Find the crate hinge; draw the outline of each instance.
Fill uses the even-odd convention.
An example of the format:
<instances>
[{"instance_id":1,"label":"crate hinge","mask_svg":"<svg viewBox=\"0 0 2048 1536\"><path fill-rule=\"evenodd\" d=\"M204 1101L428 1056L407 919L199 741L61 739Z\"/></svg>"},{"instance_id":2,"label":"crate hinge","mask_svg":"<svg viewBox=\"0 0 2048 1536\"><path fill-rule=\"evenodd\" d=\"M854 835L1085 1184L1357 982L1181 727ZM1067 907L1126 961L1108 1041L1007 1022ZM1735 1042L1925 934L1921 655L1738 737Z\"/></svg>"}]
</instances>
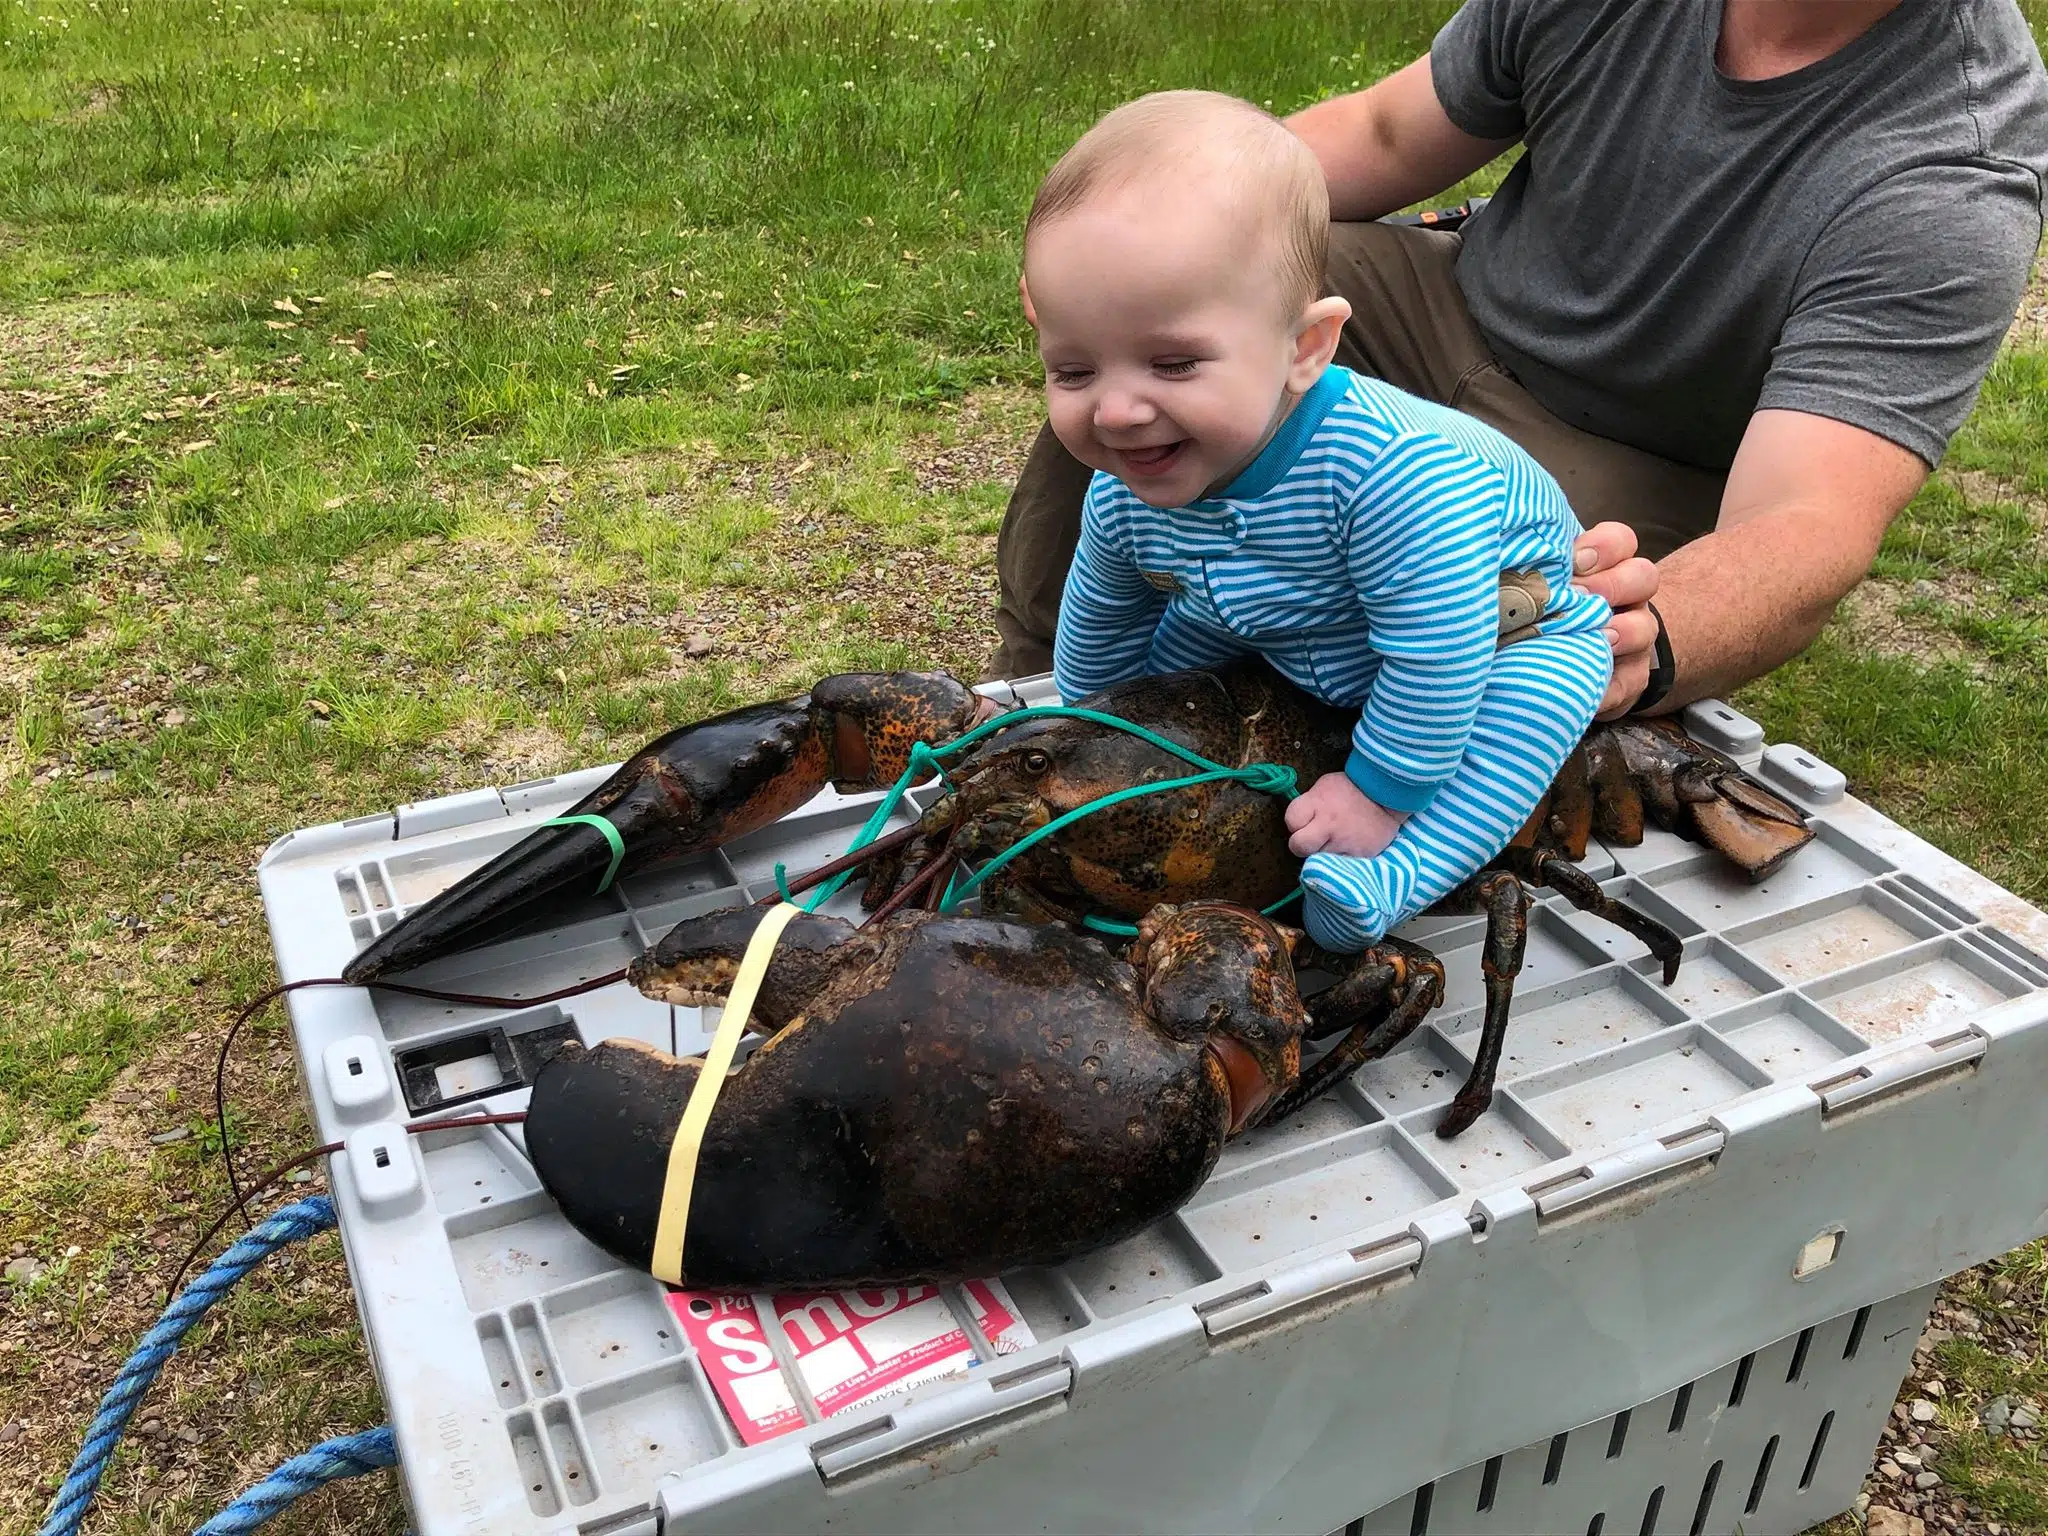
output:
<instances>
[{"instance_id":1,"label":"crate hinge","mask_svg":"<svg viewBox=\"0 0 2048 1536\"><path fill-rule=\"evenodd\" d=\"M1426 1254L1424 1239L1411 1230L1323 1256L1198 1305L1196 1311L1210 1339L1222 1339L1255 1328L1271 1327L1297 1314L1319 1309L1338 1298L1413 1276Z\"/></svg>"},{"instance_id":2,"label":"crate hinge","mask_svg":"<svg viewBox=\"0 0 2048 1536\"><path fill-rule=\"evenodd\" d=\"M1716 1124L1704 1123L1670 1135L1657 1138L1590 1161L1577 1169L1529 1188L1540 1223L1571 1213L1583 1213L1657 1181L1716 1160L1726 1144L1726 1133Z\"/></svg>"},{"instance_id":3,"label":"crate hinge","mask_svg":"<svg viewBox=\"0 0 2048 1536\"><path fill-rule=\"evenodd\" d=\"M889 1460L1008 1423L1069 1394L1073 1373L1062 1358L1040 1360L969 1382L952 1384L921 1399L915 1396L888 1412L811 1443L810 1452L817 1474L827 1485Z\"/></svg>"},{"instance_id":4,"label":"crate hinge","mask_svg":"<svg viewBox=\"0 0 2048 1536\"><path fill-rule=\"evenodd\" d=\"M1813 1084L1813 1090L1820 1095L1824 1122L1853 1108L1864 1107L1940 1079L1973 1070L1988 1051L1988 1035L1972 1026L1931 1041L1917 1041L1877 1060L1864 1063L1843 1074Z\"/></svg>"}]
</instances>

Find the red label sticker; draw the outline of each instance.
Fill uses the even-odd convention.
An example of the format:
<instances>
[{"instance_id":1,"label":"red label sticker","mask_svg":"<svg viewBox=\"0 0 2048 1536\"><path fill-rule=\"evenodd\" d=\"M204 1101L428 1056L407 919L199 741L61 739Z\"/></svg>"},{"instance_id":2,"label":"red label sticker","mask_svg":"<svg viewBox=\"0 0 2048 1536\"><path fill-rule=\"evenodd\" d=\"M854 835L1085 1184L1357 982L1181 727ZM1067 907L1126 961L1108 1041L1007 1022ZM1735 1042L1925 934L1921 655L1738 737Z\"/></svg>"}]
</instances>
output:
<instances>
[{"instance_id":1,"label":"red label sticker","mask_svg":"<svg viewBox=\"0 0 2048 1536\"><path fill-rule=\"evenodd\" d=\"M918 1286L776 1297L671 1291L667 1298L744 1443L755 1444L800 1427L805 1421L797 1390L780 1363L767 1327L777 1328L801 1383L822 1417L966 1371L981 1359L938 1288ZM1013 1354L1036 1341L999 1281L973 1281L959 1289L976 1322L998 1355Z\"/></svg>"}]
</instances>

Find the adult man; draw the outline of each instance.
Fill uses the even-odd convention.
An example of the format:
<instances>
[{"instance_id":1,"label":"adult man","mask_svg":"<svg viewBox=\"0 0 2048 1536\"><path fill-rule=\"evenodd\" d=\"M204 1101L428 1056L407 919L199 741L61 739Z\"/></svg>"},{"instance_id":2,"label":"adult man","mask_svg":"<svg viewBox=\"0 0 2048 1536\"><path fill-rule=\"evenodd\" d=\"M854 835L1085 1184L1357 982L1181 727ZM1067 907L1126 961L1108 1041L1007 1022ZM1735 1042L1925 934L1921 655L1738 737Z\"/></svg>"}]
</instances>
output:
<instances>
[{"instance_id":1,"label":"adult man","mask_svg":"<svg viewBox=\"0 0 2048 1536\"><path fill-rule=\"evenodd\" d=\"M1591 532L1581 544L1587 584L1614 603L1615 673L1606 712L1662 712L1758 676L1805 648L1869 566L1885 528L1916 492L1967 413L2009 323L2042 232L2042 180L2048 172L2048 76L2014 0L1468 0L1422 58L1366 91L1324 102L1288 120L1322 162L1335 216L1328 280L1355 312L1337 360L1478 416L1511 436L1557 477ZM1046 432L1018 481L1000 541L999 674L1043 671L1087 476ZM1525 151L1491 204L1458 235L1367 222L1454 184L1519 142Z\"/></svg>"}]
</instances>

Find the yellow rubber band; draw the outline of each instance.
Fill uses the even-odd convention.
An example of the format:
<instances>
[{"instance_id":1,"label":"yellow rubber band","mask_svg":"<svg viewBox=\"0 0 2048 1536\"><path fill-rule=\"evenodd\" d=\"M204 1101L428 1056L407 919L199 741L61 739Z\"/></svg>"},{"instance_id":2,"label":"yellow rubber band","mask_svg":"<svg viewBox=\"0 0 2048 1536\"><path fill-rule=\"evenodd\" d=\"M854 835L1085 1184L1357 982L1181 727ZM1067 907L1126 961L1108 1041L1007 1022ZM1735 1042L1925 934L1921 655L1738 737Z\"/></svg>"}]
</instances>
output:
<instances>
[{"instance_id":1,"label":"yellow rubber band","mask_svg":"<svg viewBox=\"0 0 2048 1536\"><path fill-rule=\"evenodd\" d=\"M802 909L784 901L765 914L745 952L670 1149L651 1263L652 1275L670 1285L681 1285L683 1248L701 1142L775 948L785 927Z\"/></svg>"}]
</instances>

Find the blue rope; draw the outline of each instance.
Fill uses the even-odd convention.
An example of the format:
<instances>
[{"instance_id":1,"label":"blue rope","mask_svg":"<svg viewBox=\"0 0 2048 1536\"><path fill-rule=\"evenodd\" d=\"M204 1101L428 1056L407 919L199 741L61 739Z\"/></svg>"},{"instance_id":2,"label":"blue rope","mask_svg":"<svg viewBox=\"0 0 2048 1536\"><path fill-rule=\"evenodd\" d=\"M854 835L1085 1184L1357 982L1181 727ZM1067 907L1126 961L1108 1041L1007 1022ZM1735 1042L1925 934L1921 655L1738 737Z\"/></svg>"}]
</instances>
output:
<instances>
[{"instance_id":1,"label":"blue rope","mask_svg":"<svg viewBox=\"0 0 2048 1536\"><path fill-rule=\"evenodd\" d=\"M321 1195L279 1209L252 1231L244 1235L183 1290L140 1343L104 1397L84 1442L37 1536L73 1536L78 1531L105 1470L135 1408L186 1333L242 1276L278 1248L335 1226L336 1218L331 1202Z\"/></svg>"},{"instance_id":2,"label":"blue rope","mask_svg":"<svg viewBox=\"0 0 2048 1536\"><path fill-rule=\"evenodd\" d=\"M237 1536L254 1530L306 1494L332 1481L396 1466L398 1458L393 1430L388 1426L331 1439L290 1460L247 1491L195 1532L195 1536Z\"/></svg>"}]
</instances>

